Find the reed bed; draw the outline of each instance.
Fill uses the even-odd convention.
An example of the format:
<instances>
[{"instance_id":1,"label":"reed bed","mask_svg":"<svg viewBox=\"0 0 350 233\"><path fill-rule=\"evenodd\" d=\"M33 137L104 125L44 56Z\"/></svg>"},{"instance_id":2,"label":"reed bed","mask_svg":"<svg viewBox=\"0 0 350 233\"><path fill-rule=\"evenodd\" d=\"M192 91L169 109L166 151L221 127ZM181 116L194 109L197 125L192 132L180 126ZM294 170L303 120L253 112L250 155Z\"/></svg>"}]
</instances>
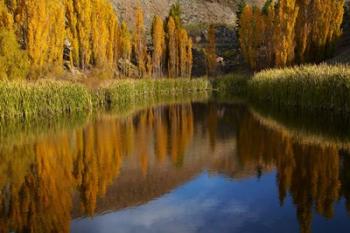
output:
<instances>
[{"instance_id":1,"label":"reed bed","mask_svg":"<svg viewBox=\"0 0 350 233\"><path fill-rule=\"evenodd\" d=\"M83 84L65 81L59 81L47 80L35 82L10 82L4 81L0 82L0 119L41 117L50 118L57 117L57 115L67 115L74 113L88 112L96 109L117 107L122 108L141 100L146 101L147 99L186 94L205 91L211 89L210 83L205 79L160 79L158 80L146 79L144 80L119 80L109 81L101 84L98 88L92 89Z\"/></svg>"},{"instance_id":2,"label":"reed bed","mask_svg":"<svg viewBox=\"0 0 350 233\"><path fill-rule=\"evenodd\" d=\"M213 82L213 88L217 91L216 94L220 97L226 97L245 96L247 93L247 86L249 78L249 76L245 74L231 74L216 78Z\"/></svg>"},{"instance_id":3,"label":"reed bed","mask_svg":"<svg viewBox=\"0 0 350 233\"><path fill-rule=\"evenodd\" d=\"M0 81L0 118L4 119L19 118L27 118L34 115L51 117L72 112L81 112L89 110L91 107L91 96L87 88L79 84L59 81L50 81L28 82L20 81L14 82Z\"/></svg>"},{"instance_id":4,"label":"reed bed","mask_svg":"<svg viewBox=\"0 0 350 233\"><path fill-rule=\"evenodd\" d=\"M312 65L280 69L275 69L267 70L257 73L248 83L248 95L251 100L261 102L269 102L275 105L280 106L296 107L304 109L327 110L331 110L339 112L350 112L350 67L342 65L334 65L334 66L322 64L323 65Z\"/></svg>"}]
</instances>

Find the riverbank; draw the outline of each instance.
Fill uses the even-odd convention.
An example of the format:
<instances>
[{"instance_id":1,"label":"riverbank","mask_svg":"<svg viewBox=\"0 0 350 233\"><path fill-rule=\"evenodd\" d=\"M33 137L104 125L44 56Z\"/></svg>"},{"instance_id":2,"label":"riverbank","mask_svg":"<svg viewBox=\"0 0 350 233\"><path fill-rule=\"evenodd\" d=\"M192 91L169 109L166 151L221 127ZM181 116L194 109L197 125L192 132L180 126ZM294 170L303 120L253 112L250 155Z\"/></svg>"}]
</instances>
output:
<instances>
[{"instance_id":1,"label":"riverbank","mask_svg":"<svg viewBox=\"0 0 350 233\"><path fill-rule=\"evenodd\" d=\"M25 119L35 117L53 118L59 115L69 115L75 113L79 113L90 112L99 109L125 108L129 105L139 101L144 101L147 99L163 99L209 90L211 89L210 83L205 79L162 79L156 80L150 79L144 80L112 80L104 82L96 88L91 88L84 84L68 81L41 80L36 82L0 82L0 119L6 119L21 118Z\"/></svg>"},{"instance_id":2,"label":"riverbank","mask_svg":"<svg viewBox=\"0 0 350 233\"><path fill-rule=\"evenodd\" d=\"M267 103L276 106L290 107L299 109L318 110L329 110L339 112L350 112L350 67L342 65L326 65L314 65L295 67L280 69L270 69L257 73L250 78L243 79L236 75L217 81L220 84L214 84L214 88L221 92L225 92L234 93L241 90L247 90L244 94L250 101L260 103ZM233 85L226 85L227 79L231 79L229 82Z\"/></svg>"}]
</instances>

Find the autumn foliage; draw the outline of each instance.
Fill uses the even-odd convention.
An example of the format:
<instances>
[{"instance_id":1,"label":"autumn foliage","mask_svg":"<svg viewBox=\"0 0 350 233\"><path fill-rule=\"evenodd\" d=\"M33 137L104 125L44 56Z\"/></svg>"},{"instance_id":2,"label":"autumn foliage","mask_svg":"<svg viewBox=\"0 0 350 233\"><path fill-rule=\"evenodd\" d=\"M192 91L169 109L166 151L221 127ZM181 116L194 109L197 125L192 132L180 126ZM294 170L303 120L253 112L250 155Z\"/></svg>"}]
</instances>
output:
<instances>
[{"instance_id":1,"label":"autumn foliage","mask_svg":"<svg viewBox=\"0 0 350 233\"><path fill-rule=\"evenodd\" d=\"M262 9L254 6L245 5L240 15L239 26L240 43L243 55L252 69L260 69L273 66L280 67L308 62L319 62L331 56L334 50L337 41L341 34L341 28L343 20L344 8L344 0L279 0L276 2L272 0L268 0Z\"/></svg>"},{"instance_id":2,"label":"autumn foliage","mask_svg":"<svg viewBox=\"0 0 350 233\"><path fill-rule=\"evenodd\" d=\"M144 23L144 13L140 5L134 10L134 25L128 25L124 22L119 23L117 14L109 0L0 0L0 25L1 37L9 38L1 40L0 48L8 47L13 52L2 59L8 61L17 60L16 56L24 61L19 64L7 64L6 67L1 66L1 79L12 79L16 78L12 70L16 70L16 65L23 68L27 67L27 71L22 72L18 77L38 78L49 72L62 71L64 67L69 70L78 69L84 71L93 69L112 70L115 76L131 76L144 77L148 76L159 77L166 73L171 77L189 77L191 73L192 59L192 42L186 31L181 25L180 9L178 5L173 7L169 15L175 16L174 28L169 30L169 21L164 24L163 19L158 16L155 17L151 33L152 37L152 44L148 44L146 37L147 33ZM174 63L175 71L168 71L165 62L170 53L172 58L167 60ZM137 67L137 74L131 74L130 69ZM169 38L175 39L174 43L170 42ZM169 36L169 32L175 34Z\"/></svg>"}]
</instances>

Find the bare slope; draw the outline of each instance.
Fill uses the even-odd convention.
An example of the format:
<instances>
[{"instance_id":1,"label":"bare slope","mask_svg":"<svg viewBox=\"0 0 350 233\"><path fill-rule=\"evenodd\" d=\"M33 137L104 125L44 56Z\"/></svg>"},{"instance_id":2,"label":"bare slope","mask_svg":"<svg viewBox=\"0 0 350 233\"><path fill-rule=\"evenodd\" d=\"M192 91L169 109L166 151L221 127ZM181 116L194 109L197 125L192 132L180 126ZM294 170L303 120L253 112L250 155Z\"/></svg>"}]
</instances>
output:
<instances>
[{"instance_id":1,"label":"bare slope","mask_svg":"<svg viewBox=\"0 0 350 233\"><path fill-rule=\"evenodd\" d=\"M231 25L235 23L235 13L237 6L237 0L179 0L182 7L183 15L183 20L185 24L192 24L215 23L226 24ZM145 12L146 24L149 26L152 19L155 14L165 17L168 13L170 6L176 2L176 0L111 0L114 6L118 12L121 18L125 19L130 23L131 21L135 7L140 2ZM259 4L263 1L261 0L249 0L252 2Z\"/></svg>"}]
</instances>

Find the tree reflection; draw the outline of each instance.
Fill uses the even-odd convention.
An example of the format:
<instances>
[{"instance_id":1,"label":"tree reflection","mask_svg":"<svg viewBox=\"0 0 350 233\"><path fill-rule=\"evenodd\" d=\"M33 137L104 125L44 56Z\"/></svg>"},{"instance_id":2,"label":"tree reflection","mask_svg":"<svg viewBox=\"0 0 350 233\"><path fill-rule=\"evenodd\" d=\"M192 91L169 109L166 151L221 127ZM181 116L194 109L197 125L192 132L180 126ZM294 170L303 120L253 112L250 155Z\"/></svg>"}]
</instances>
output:
<instances>
[{"instance_id":1,"label":"tree reflection","mask_svg":"<svg viewBox=\"0 0 350 233\"><path fill-rule=\"evenodd\" d=\"M279 203L283 205L288 195L292 198L302 233L310 233L314 211L327 218L334 217L334 206L341 198L345 198L347 208L350 212L350 171L350 156L349 151L331 143L319 144L306 143L300 138L293 137L289 133L264 124L257 118L241 107L235 108L211 104L199 108L189 104L175 105L152 108L139 112L132 116L121 118L105 115L76 130L68 130L52 135L41 136L30 142L0 143L0 232L55 232L60 233L69 232L72 216L92 216L97 213L100 200L105 198L113 184L128 176L132 178L124 180L127 185L114 188L118 191L113 193L120 202L120 208L125 208L129 203L138 204L173 188L173 180L167 176L177 177L177 184L186 181L203 168L229 175L235 178L262 173L276 168ZM155 170L162 170L163 166L169 166L174 170L160 173L163 177L155 177ZM131 174L122 173L126 166ZM140 188L137 195L134 187ZM189 172L189 166L196 172ZM128 202L123 199L133 199Z\"/></svg>"},{"instance_id":2,"label":"tree reflection","mask_svg":"<svg viewBox=\"0 0 350 233\"><path fill-rule=\"evenodd\" d=\"M313 209L319 214L327 218L332 218L334 214L334 205L341 197L342 191L345 195L347 191L341 190L342 176L344 181L346 180L346 175L340 175L341 159L341 152L338 146L326 144L326 146L304 143L297 138L290 137L287 132L275 130L265 125L261 125L258 120L247 114L242 121L238 138L239 158L243 166L255 166L262 165L264 168L275 165L277 170L277 179L281 206L289 192L296 207L298 220L300 224L301 232L306 233L311 232L312 215ZM344 196L348 201L348 196Z\"/></svg>"},{"instance_id":3,"label":"tree reflection","mask_svg":"<svg viewBox=\"0 0 350 233\"><path fill-rule=\"evenodd\" d=\"M31 232L40 233L55 232L60 233L69 232L72 210L72 194L78 193L81 215L94 216L97 200L105 195L108 188L119 176L123 160L134 156L139 162L139 168L143 176L147 175L152 149L156 156L156 162L163 163L168 157L174 166L182 166L186 150L189 146L193 136L193 116L191 104L185 105L175 105L142 111L135 116L121 119L106 116L80 129L64 132L58 135L39 138L32 143L24 143L0 145L0 232ZM154 135L154 141L150 138Z\"/></svg>"}]
</instances>

